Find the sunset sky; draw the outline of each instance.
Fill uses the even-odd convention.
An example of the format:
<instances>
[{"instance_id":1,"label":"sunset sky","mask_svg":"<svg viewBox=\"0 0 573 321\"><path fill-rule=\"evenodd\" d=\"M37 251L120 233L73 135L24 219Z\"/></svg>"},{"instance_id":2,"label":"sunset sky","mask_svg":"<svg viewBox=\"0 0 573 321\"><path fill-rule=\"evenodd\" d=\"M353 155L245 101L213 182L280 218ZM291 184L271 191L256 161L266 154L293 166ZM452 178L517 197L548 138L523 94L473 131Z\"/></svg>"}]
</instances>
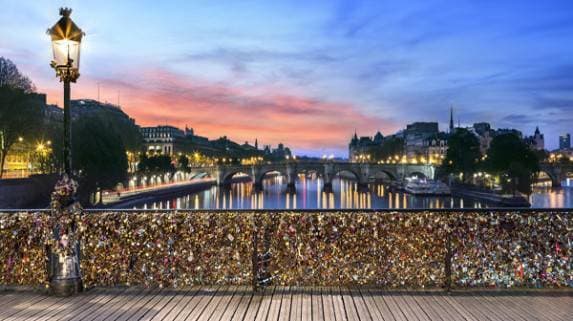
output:
<instances>
[{"instance_id":1,"label":"sunset sky","mask_svg":"<svg viewBox=\"0 0 573 321\"><path fill-rule=\"evenodd\" d=\"M225 135L239 142L259 140L261 144L286 143L298 154L346 156L348 140L356 129L359 135L391 134L413 121L439 121L442 129L446 129L451 104L462 126L486 120L496 127L515 127L530 135L538 125L545 134L547 148L556 148L559 134L573 131L573 1L540 0L362 1L247 1L178 1L170 0L96 1L0 0L0 55L10 59L32 79L39 91L47 93L49 102L61 104L62 89L49 65L51 53L46 29L58 20L58 8L65 5L73 8L72 18L86 33L82 47L81 78L72 88L72 98L97 98L97 83L101 89L101 100L116 103L119 97L121 107L141 125L167 124L193 127L197 134L214 138Z\"/></svg>"}]
</instances>

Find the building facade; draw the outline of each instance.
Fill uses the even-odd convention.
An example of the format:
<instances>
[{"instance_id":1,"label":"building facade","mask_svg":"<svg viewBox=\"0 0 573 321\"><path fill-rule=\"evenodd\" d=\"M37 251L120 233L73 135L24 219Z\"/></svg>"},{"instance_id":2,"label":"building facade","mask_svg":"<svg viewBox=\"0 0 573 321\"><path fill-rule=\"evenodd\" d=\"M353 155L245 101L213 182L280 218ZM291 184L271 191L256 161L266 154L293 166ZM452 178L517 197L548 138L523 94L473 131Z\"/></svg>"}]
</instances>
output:
<instances>
[{"instance_id":1,"label":"building facade","mask_svg":"<svg viewBox=\"0 0 573 321\"><path fill-rule=\"evenodd\" d=\"M186 136L185 132L178 128L171 126L156 126L154 127L142 127L141 132L144 143L145 150L149 153L154 154L172 155L182 150L183 140Z\"/></svg>"},{"instance_id":2,"label":"building facade","mask_svg":"<svg viewBox=\"0 0 573 321\"><path fill-rule=\"evenodd\" d=\"M559 149L561 150L566 149L570 149L571 147L571 135L568 133L564 134L559 136Z\"/></svg>"}]
</instances>

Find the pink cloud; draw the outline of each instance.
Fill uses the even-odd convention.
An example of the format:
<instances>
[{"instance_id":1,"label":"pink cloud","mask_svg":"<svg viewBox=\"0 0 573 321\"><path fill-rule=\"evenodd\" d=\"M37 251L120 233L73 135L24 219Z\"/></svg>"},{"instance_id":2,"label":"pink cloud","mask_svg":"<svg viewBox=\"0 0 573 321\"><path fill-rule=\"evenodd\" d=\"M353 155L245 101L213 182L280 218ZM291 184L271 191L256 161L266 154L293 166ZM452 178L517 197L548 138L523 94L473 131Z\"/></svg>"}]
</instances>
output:
<instances>
[{"instance_id":1,"label":"pink cloud","mask_svg":"<svg viewBox=\"0 0 573 321\"><path fill-rule=\"evenodd\" d=\"M365 114L355 106L349 104L335 103L294 95L271 88L265 88L256 91L265 93L254 95L243 89L217 83L211 83L188 78L163 69L148 69L128 72L114 79L99 80L106 93L113 92L110 101L115 102L117 92L121 90L121 105L124 111L137 120L138 124L145 126L168 124L180 127L189 126L194 128L197 134L214 138L225 135L239 142L248 141L252 143L256 137L264 144L275 144L282 142L295 149L311 150L323 148L345 150L349 139L356 128L362 133L373 133L379 129L386 133L395 131L398 127L395 123L380 117L375 117ZM73 98L97 98L97 80L86 77L73 86ZM60 103L61 90L51 84L47 90L49 102Z\"/></svg>"}]
</instances>

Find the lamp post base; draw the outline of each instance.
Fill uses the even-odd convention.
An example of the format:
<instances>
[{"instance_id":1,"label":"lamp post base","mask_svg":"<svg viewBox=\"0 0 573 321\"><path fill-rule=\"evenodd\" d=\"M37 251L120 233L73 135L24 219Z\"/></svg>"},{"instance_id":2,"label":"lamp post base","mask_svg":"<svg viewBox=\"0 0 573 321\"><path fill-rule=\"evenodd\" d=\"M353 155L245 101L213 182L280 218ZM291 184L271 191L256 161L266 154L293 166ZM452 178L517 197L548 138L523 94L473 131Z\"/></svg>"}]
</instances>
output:
<instances>
[{"instance_id":1,"label":"lamp post base","mask_svg":"<svg viewBox=\"0 0 573 321\"><path fill-rule=\"evenodd\" d=\"M71 279L55 279L50 282L51 292L52 295L60 297L68 297L76 294L83 291L83 284L81 278L73 278Z\"/></svg>"}]
</instances>

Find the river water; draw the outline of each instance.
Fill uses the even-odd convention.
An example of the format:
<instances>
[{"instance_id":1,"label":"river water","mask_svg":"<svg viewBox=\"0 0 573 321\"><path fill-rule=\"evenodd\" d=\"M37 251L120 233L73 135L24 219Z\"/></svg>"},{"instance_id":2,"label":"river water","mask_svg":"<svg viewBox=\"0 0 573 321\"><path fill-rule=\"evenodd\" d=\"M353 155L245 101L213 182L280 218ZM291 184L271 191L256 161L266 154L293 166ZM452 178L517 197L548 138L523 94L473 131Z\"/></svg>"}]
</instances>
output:
<instances>
[{"instance_id":1,"label":"river water","mask_svg":"<svg viewBox=\"0 0 573 321\"><path fill-rule=\"evenodd\" d=\"M250 182L236 183L229 188L225 189L214 186L208 189L183 196L150 202L136 206L136 208L155 209L304 209L374 208L378 209L439 208L484 208L489 207L487 203L456 197L439 197L415 196L401 192L391 192L381 184L370 184L368 192L358 192L355 183L342 177L333 180L333 193L325 193L321 191L323 183L321 177L306 177L302 174L297 181L295 194L286 193L286 182L282 176L266 178L263 183L263 192L255 192ZM552 208L573 207L573 180L564 181L564 187L557 189L539 186L534 188L534 192L529 199L533 207L540 208Z\"/></svg>"}]
</instances>

